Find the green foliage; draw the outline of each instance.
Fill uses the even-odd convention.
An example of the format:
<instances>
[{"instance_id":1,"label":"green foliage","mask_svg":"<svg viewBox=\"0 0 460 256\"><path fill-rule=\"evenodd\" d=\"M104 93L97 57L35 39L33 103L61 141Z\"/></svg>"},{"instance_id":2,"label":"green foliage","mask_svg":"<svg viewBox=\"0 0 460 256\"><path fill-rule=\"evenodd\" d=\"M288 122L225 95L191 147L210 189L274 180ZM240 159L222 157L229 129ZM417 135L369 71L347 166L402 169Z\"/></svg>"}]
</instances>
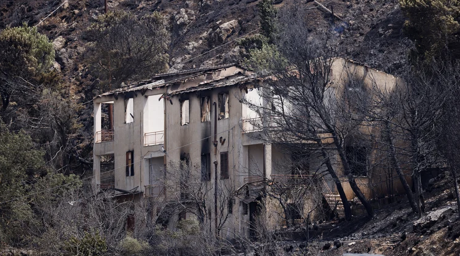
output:
<instances>
[{"instance_id":1,"label":"green foliage","mask_svg":"<svg viewBox=\"0 0 460 256\"><path fill-rule=\"evenodd\" d=\"M121 241L120 245L122 253L122 255L129 256L137 256L144 255L149 249L150 251L150 247L147 242L138 240L129 236L127 236Z\"/></svg>"},{"instance_id":2,"label":"green foliage","mask_svg":"<svg viewBox=\"0 0 460 256\"><path fill-rule=\"evenodd\" d=\"M249 51L256 49L261 49L263 46L268 44L269 42L268 38L260 34L256 35L252 36L241 39L238 43L243 48L242 55L243 53L243 58L247 58L250 57Z\"/></svg>"},{"instance_id":3,"label":"green foliage","mask_svg":"<svg viewBox=\"0 0 460 256\"><path fill-rule=\"evenodd\" d=\"M167 30L162 16L156 12L141 18L129 13L119 11L101 15L98 20L87 32L88 39L93 42L93 47L90 48L87 54L89 63L96 77L100 78L102 91L112 89L120 86L122 82L129 82L129 80L135 80L144 79L156 73L164 71L167 67L167 62L169 58L167 53L170 35Z\"/></svg>"},{"instance_id":4,"label":"green foliage","mask_svg":"<svg viewBox=\"0 0 460 256\"><path fill-rule=\"evenodd\" d=\"M264 44L260 49L253 49L249 51L249 57L244 59L241 64L243 66L251 70L263 73L272 70L278 70L287 67L287 61L279 51L276 45L268 44Z\"/></svg>"},{"instance_id":5,"label":"green foliage","mask_svg":"<svg viewBox=\"0 0 460 256\"><path fill-rule=\"evenodd\" d=\"M0 123L0 210L1 214L0 219L0 227L2 235L1 240L4 241L19 240L21 235L19 228L25 221L30 221L32 217L32 212L26 197L34 176L44 170L43 152L35 149L34 148L31 138L22 132L16 133L10 132L4 124Z\"/></svg>"},{"instance_id":6,"label":"green foliage","mask_svg":"<svg viewBox=\"0 0 460 256\"><path fill-rule=\"evenodd\" d=\"M263 0L257 4L258 10L259 8L260 23L262 35L269 39L269 40L272 44L274 41L277 30L276 25L276 19L277 11L273 5L273 0Z\"/></svg>"},{"instance_id":7,"label":"green foliage","mask_svg":"<svg viewBox=\"0 0 460 256\"><path fill-rule=\"evenodd\" d=\"M459 39L460 26L459 22L460 18L460 1L456 0L400 0L401 8L408 19L405 24L406 33L415 43L417 53L413 53L414 57L420 57L425 60L429 60L446 54L452 55L455 59L460 58L460 37Z\"/></svg>"},{"instance_id":8,"label":"green foliage","mask_svg":"<svg viewBox=\"0 0 460 256\"><path fill-rule=\"evenodd\" d=\"M67 253L67 255L78 256L95 256L104 255L107 251L107 245L105 239L97 232L95 233L85 232L83 238L74 237L70 238L65 244L65 250Z\"/></svg>"},{"instance_id":9,"label":"green foliage","mask_svg":"<svg viewBox=\"0 0 460 256\"><path fill-rule=\"evenodd\" d=\"M23 25L22 27L6 28L0 32L0 67L0 92L2 100L2 109L6 110L12 97L19 93L24 93L24 90L36 90L34 84L42 81L49 81L53 77L49 69L54 61L55 55L52 44L45 35L40 34L35 27L30 27ZM16 100L27 99L25 96L16 98Z\"/></svg>"}]
</instances>

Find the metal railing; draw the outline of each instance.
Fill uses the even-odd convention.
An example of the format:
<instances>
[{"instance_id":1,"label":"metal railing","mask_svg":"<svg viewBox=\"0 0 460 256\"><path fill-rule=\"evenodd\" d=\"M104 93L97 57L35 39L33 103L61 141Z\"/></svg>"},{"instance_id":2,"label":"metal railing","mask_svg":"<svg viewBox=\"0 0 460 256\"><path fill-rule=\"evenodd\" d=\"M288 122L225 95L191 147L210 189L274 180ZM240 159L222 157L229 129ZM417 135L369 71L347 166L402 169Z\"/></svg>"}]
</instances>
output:
<instances>
[{"instance_id":1,"label":"metal railing","mask_svg":"<svg viewBox=\"0 0 460 256\"><path fill-rule=\"evenodd\" d=\"M263 118L259 117L255 118L242 118L240 121L240 125L242 129L243 133L258 132L263 130L266 129L270 131L276 131L280 129L280 125L283 121L280 117L274 116L267 116Z\"/></svg>"},{"instance_id":2,"label":"metal railing","mask_svg":"<svg viewBox=\"0 0 460 256\"><path fill-rule=\"evenodd\" d=\"M256 132L261 131L263 130L263 126L262 119L260 118L247 118L245 119L241 119L241 123L242 131L245 133Z\"/></svg>"},{"instance_id":3,"label":"metal railing","mask_svg":"<svg viewBox=\"0 0 460 256\"><path fill-rule=\"evenodd\" d=\"M320 186L323 193L330 194L334 194L324 178L316 175L307 175L285 174L272 174L271 177L273 182L287 186L293 186L310 185L315 184L316 186Z\"/></svg>"},{"instance_id":4,"label":"metal railing","mask_svg":"<svg viewBox=\"0 0 460 256\"><path fill-rule=\"evenodd\" d=\"M261 176L248 176L244 178L244 183L251 183L260 182L264 181L264 178Z\"/></svg>"},{"instance_id":5,"label":"metal railing","mask_svg":"<svg viewBox=\"0 0 460 256\"><path fill-rule=\"evenodd\" d=\"M113 130L100 130L102 131L97 131L95 134L95 143L107 142L108 141L113 141L114 137L114 133Z\"/></svg>"},{"instance_id":6,"label":"metal railing","mask_svg":"<svg viewBox=\"0 0 460 256\"><path fill-rule=\"evenodd\" d=\"M101 171L100 176L100 181L99 188L102 189L106 189L115 188L115 182L114 171L112 170L110 171Z\"/></svg>"},{"instance_id":7,"label":"metal railing","mask_svg":"<svg viewBox=\"0 0 460 256\"><path fill-rule=\"evenodd\" d=\"M164 144L164 131L155 131L157 132L153 132L145 133L144 136L144 146L146 146Z\"/></svg>"}]
</instances>

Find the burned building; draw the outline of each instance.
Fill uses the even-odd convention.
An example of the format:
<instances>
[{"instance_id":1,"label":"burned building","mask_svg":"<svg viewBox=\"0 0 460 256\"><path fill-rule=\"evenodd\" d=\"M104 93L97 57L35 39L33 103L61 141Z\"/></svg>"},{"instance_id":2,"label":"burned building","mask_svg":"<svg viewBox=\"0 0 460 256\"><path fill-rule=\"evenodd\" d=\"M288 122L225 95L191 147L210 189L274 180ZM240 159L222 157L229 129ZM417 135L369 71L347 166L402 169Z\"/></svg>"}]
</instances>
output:
<instances>
[{"instance_id":1,"label":"burned building","mask_svg":"<svg viewBox=\"0 0 460 256\"><path fill-rule=\"evenodd\" d=\"M323 160L314 149L308 151L288 152L283 144L275 144L266 139L264 131L267 123L253 106L267 106L270 101L261 95L265 81L252 73L234 65L211 67L157 75L150 80L137 83L99 95L94 100L94 168L93 187L95 191L114 189L116 195L134 195L139 200L150 200L154 209L150 213L157 222L174 228L179 219L196 219L204 231L215 232L224 237L246 236L256 236L261 229L274 229L298 221L317 204L325 198L331 205L338 197L333 184L327 176L318 178L310 174L321 169ZM372 161L373 153L369 148L355 147L350 143L347 149L350 156L356 160L355 168L362 189L369 199L386 191L374 184L380 177L377 170L370 170L367 162ZM395 83L395 77L340 59L334 62L331 87L341 88L345 82L342 74L345 64L353 66L355 72L365 80L372 77L372 81L382 84ZM165 218L160 209L157 205L181 206ZM330 156L340 175L340 162L332 149ZM343 183L350 201L354 196L344 178ZM325 138L324 143L331 143ZM244 103L250 102L252 107Z\"/></svg>"}]
</instances>

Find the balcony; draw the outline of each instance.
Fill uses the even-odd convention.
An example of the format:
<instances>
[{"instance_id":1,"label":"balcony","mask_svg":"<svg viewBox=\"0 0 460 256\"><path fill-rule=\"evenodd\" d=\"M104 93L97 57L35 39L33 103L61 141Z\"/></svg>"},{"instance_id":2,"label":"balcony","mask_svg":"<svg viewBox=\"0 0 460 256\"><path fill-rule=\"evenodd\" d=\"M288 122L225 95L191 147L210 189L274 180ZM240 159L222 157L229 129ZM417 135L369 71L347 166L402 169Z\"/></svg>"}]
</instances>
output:
<instances>
[{"instance_id":1,"label":"balcony","mask_svg":"<svg viewBox=\"0 0 460 256\"><path fill-rule=\"evenodd\" d=\"M272 184L277 184L278 187L287 187L312 186L319 187L323 193L331 194L333 193L331 189L323 177L315 175L308 175L288 174L271 174Z\"/></svg>"},{"instance_id":2,"label":"balcony","mask_svg":"<svg viewBox=\"0 0 460 256\"><path fill-rule=\"evenodd\" d=\"M244 178L244 182L245 184L252 183L263 182L264 180L265 179L261 176L248 176Z\"/></svg>"},{"instance_id":3,"label":"balcony","mask_svg":"<svg viewBox=\"0 0 460 256\"><path fill-rule=\"evenodd\" d=\"M241 125L243 133L258 132L263 130L263 126L262 119L260 118L248 118L246 119L241 119Z\"/></svg>"},{"instance_id":4,"label":"balcony","mask_svg":"<svg viewBox=\"0 0 460 256\"><path fill-rule=\"evenodd\" d=\"M97 131L95 134L95 143L97 143L113 141L114 138L114 134L113 130L100 130L102 131Z\"/></svg>"},{"instance_id":5,"label":"balcony","mask_svg":"<svg viewBox=\"0 0 460 256\"><path fill-rule=\"evenodd\" d=\"M114 171L112 170L110 171L101 172L100 177L101 179L99 187L100 189L105 190L113 188L115 188L115 184Z\"/></svg>"},{"instance_id":6,"label":"balcony","mask_svg":"<svg viewBox=\"0 0 460 256\"><path fill-rule=\"evenodd\" d=\"M157 131L155 132L144 133L144 146L148 146L164 144L164 131Z\"/></svg>"},{"instance_id":7,"label":"balcony","mask_svg":"<svg viewBox=\"0 0 460 256\"><path fill-rule=\"evenodd\" d=\"M145 185L145 191L144 193L145 197L158 197L164 194L164 188L163 184L156 184L154 185Z\"/></svg>"}]
</instances>

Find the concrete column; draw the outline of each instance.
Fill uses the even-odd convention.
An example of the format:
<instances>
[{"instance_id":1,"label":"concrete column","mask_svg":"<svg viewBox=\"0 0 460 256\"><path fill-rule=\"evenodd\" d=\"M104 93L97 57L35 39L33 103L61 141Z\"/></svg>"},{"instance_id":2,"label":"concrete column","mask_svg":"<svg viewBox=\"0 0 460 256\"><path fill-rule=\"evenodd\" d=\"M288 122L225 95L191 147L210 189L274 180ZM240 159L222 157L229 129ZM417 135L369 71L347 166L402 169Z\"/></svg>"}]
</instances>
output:
<instances>
[{"instance_id":1,"label":"concrete column","mask_svg":"<svg viewBox=\"0 0 460 256\"><path fill-rule=\"evenodd\" d=\"M97 141L96 134L96 132L101 131L101 103L94 103L94 114L93 112L94 120L94 140Z\"/></svg>"},{"instance_id":2,"label":"concrete column","mask_svg":"<svg viewBox=\"0 0 460 256\"><path fill-rule=\"evenodd\" d=\"M98 192L100 183L100 167L101 157L99 156L93 155L93 181L92 179L93 192L96 193Z\"/></svg>"},{"instance_id":3,"label":"concrete column","mask_svg":"<svg viewBox=\"0 0 460 256\"><path fill-rule=\"evenodd\" d=\"M271 179L272 169L272 144L264 144L264 158L265 174L265 178L267 179Z\"/></svg>"}]
</instances>

